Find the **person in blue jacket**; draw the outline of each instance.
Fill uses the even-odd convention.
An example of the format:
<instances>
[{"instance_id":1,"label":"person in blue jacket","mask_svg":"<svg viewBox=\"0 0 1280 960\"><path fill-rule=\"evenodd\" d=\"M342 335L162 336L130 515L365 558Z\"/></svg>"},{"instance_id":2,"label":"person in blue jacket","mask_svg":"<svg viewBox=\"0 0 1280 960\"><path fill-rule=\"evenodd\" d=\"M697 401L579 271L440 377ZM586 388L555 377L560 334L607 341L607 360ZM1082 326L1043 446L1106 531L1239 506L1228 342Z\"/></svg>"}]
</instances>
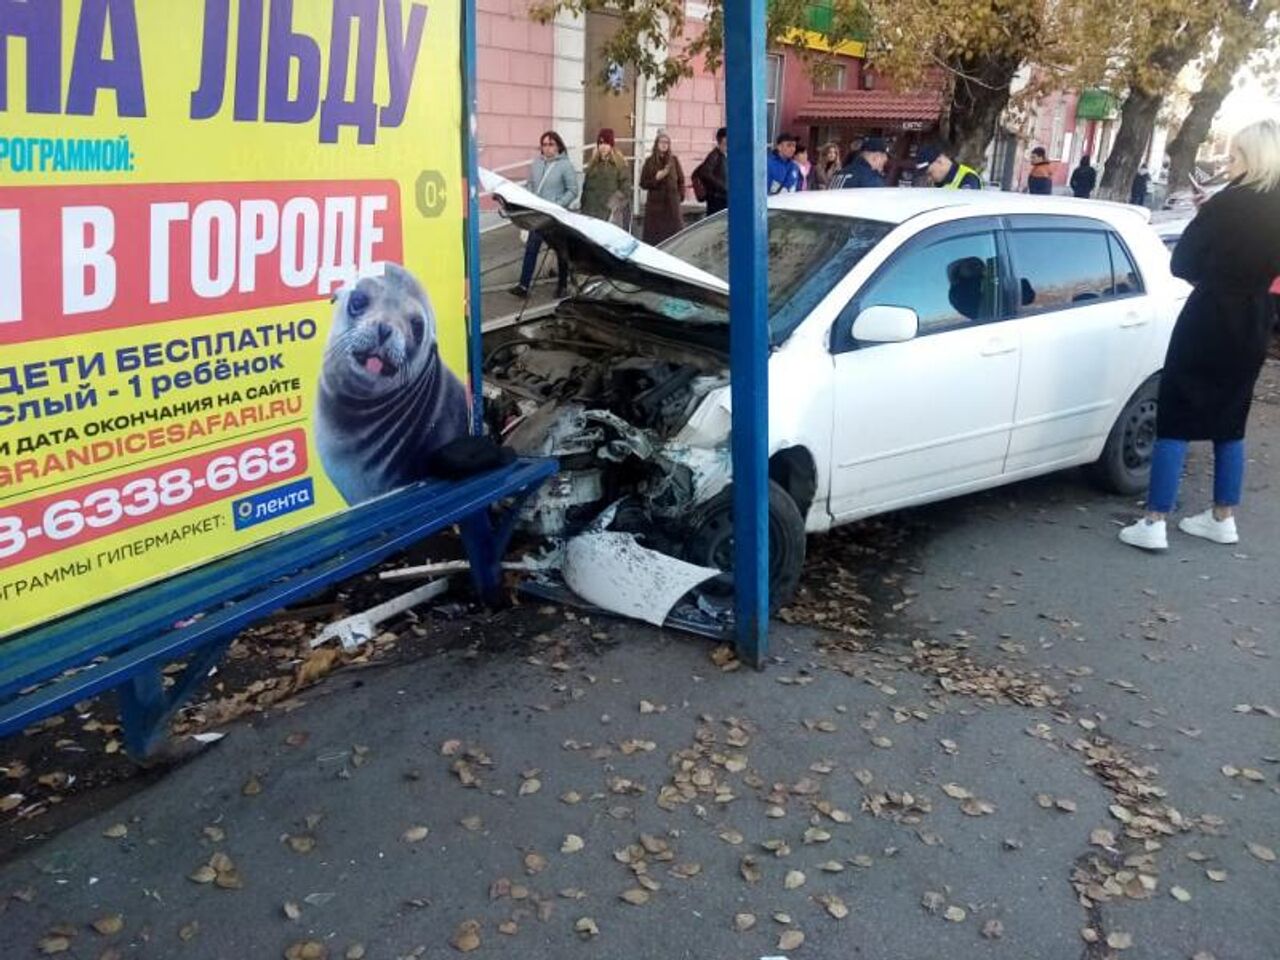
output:
<instances>
[{"instance_id":1,"label":"person in blue jacket","mask_svg":"<svg viewBox=\"0 0 1280 960\"><path fill-rule=\"evenodd\" d=\"M796 191L801 188L802 174L794 159L798 145L798 139L794 134L784 133L778 136L774 150L769 155L767 166L767 191L770 195Z\"/></svg>"}]
</instances>

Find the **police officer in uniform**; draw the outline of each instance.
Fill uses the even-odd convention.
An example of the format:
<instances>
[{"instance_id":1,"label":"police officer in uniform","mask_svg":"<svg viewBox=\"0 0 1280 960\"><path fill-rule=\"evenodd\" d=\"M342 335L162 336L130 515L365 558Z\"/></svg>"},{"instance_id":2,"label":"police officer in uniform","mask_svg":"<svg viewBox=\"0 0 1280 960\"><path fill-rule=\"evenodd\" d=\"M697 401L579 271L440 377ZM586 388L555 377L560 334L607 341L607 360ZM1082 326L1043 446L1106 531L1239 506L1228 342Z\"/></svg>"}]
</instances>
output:
<instances>
[{"instance_id":1,"label":"police officer in uniform","mask_svg":"<svg viewBox=\"0 0 1280 960\"><path fill-rule=\"evenodd\" d=\"M951 189L968 189L979 190L983 189L982 179L976 170L962 163L954 161L941 146L925 146L918 152L916 167L918 171L926 171L931 182L937 187Z\"/></svg>"}]
</instances>

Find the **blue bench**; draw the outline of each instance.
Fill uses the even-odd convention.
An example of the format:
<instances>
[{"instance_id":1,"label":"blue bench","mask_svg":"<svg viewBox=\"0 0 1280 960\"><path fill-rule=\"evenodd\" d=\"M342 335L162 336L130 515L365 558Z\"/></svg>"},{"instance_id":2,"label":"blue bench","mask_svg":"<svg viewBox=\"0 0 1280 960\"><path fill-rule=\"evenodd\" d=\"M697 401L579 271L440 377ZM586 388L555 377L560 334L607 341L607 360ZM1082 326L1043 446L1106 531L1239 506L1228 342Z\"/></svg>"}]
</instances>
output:
<instances>
[{"instance_id":1,"label":"blue bench","mask_svg":"<svg viewBox=\"0 0 1280 960\"><path fill-rule=\"evenodd\" d=\"M237 634L260 618L371 567L416 542L454 524L459 524L477 590L487 604L498 601L501 587L500 562L510 540L519 506L558 468L553 460L520 460L509 466L458 481L435 480L417 484L307 527L0 641L0 737L15 733L82 700L118 689L124 745L133 758L146 759L166 740L169 720L205 679ZM187 664L166 690L164 667L182 659Z\"/></svg>"}]
</instances>

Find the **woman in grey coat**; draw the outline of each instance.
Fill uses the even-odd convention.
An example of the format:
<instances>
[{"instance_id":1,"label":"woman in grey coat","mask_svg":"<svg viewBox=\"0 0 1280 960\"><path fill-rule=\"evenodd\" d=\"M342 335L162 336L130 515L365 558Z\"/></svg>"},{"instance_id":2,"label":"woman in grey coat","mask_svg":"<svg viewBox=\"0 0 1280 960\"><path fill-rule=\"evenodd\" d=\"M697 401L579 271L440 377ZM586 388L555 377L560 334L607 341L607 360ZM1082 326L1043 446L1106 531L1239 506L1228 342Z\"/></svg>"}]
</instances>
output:
<instances>
[{"instance_id":1,"label":"woman in grey coat","mask_svg":"<svg viewBox=\"0 0 1280 960\"><path fill-rule=\"evenodd\" d=\"M541 136L540 155L532 161L528 186L538 197L566 208L577 199L579 187L577 177L563 140L556 131L548 131ZM522 299L528 297L543 240L538 232L529 232L520 280L511 292ZM557 279L556 298L562 298L566 293L568 277L568 266L562 255L557 251Z\"/></svg>"}]
</instances>

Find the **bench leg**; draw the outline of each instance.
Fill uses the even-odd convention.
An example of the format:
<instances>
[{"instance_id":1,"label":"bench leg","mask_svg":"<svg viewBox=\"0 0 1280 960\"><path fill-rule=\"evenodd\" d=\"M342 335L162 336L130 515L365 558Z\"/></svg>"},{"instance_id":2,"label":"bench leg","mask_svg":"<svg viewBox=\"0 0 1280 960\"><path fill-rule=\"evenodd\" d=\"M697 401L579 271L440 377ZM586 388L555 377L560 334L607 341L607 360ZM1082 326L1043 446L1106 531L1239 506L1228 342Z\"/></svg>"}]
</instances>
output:
<instances>
[{"instance_id":1,"label":"bench leg","mask_svg":"<svg viewBox=\"0 0 1280 960\"><path fill-rule=\"evenodd\" d=\"M152 668L130 680L120 691L121 716L126 750L135 761L142 762L152 757L167 738L169 723L173 715L196 691L225 652L231 641L221 641L195 650L187 666L169 690L164 689L163 673L159 667Z\"/></svg>"},{"instance_id":2,"label":"bench leg","mask_svg":"<svg viewBox=\"0 0 1280 960\"><path fill-rule=\"evenodd\" d=\"M464 519L460 524L463 542L469 561L474 584L482 602L490 606L497 606L501 599L501 548L498 535L487 512L480 512Z\"/></svg>"},{"instance_id":3,"label":"bench leg","mask_svg":"<svg viewBox=\"0 0 1280 960\"><path fill-rule=\"evenodd\" d=\"M163 684L163 676L159 667L154 667L134 677L119 690L120 709L125 747L130 756L137 761L145 760L151 755L165 732L164 723L167 701Z\"/></svg>"}]
</instances>

